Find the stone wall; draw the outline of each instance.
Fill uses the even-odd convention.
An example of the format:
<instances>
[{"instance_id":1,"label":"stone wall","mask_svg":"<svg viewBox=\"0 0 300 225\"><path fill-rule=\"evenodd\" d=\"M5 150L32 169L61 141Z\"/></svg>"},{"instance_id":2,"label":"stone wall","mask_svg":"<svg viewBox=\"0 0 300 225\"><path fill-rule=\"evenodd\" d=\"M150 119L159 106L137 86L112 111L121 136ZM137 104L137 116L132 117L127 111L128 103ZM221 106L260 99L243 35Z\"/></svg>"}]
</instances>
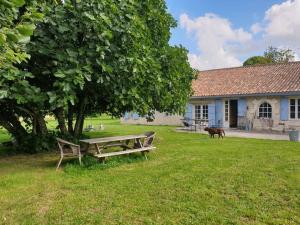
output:
<instances>
[{"instance_id":1,"label":"stone wall","mask_svg":"<svg viewBox=\"0 0 300 225\"><path fill-rule=\"evenodd\" d=\"M131 124L150 125L168 125L181 126L182 124L181 118L182 120L183 118L183 116L177 115L172 115L165 113L156 112L154 121L150 122L147 122L146 118L142 117L136 118L138 119L128 118L130 119L121 118L121 123L126 124Z\"/></svg>"},{"instance_id":2,"label":"stone wall","mask_svg":"<svg viewBox=\"0 0 300 225\"><path fill-rule=\"evenodd\" d=\"M281 131L295 128L296 129L300 129L300 120L293 120L281 121L280 118L280 97L248 97L247 100L247 106L248 108L247 113L247 117L249 121L253 122L253 129L258 130L276 130ZM259 116L259 106L265 102L269 103L272 107L272 118L271 120L265 119L261 119L257 116Z\"/></svg>"}]
</instances>

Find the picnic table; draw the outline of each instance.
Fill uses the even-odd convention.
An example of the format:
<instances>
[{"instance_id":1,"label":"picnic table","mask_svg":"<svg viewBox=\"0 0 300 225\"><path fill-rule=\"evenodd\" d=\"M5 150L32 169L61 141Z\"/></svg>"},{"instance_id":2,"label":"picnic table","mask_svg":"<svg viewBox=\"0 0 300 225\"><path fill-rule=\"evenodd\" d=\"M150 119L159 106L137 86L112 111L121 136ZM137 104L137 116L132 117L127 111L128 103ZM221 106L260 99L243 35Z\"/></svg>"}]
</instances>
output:
<instances>
[{"instance_id":1,"label":"picnic table","mask_svg":"<svg viewBox=\"0 0 300 225\"><path fill-rule=\"evenodd\" d=\"M119 155L128 154L136 152L140 152L146 156L144 153L155 149L155 147L151 145L154 138L155 133L154 132L152 139L150 144L148 140L146 139L150 138L145 134L133 135L119 136L99 138L89 139L80 140L80 142L84 145L86 146L82 150L87 152L91 151L91 147L94 146L96 151L96 153L92 155L102 161L107 157ZM121 151L105 152L103 151L106 149L111 148L114 147L122 147Z\"/></svg>"}]
</instances>

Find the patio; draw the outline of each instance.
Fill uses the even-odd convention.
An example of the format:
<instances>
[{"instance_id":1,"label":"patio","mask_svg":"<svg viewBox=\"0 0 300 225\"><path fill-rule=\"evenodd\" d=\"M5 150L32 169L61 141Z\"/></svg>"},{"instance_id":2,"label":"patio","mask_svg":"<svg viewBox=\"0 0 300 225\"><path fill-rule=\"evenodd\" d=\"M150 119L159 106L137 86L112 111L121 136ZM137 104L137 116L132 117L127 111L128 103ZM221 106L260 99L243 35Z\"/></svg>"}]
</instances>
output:
<instances>
[{"instance_id":1,"label":"patio","mask_svg":"<svg viewBox=\"0 0 300 225\"><path fill-rule=\"evenodd\" d=\"M224 129L226 134L226 137L230 137L247 138L261 139L276 140L289 140L289 136L287 132L283 133L282 132L265 130L266 131L248 131L236 129ZM197 129L196 131L193 129L182 127L177 127L176 130L178 132L187 132L203 134L207 134L207 132L202 129Z\"/></svg>"}]
</instances>

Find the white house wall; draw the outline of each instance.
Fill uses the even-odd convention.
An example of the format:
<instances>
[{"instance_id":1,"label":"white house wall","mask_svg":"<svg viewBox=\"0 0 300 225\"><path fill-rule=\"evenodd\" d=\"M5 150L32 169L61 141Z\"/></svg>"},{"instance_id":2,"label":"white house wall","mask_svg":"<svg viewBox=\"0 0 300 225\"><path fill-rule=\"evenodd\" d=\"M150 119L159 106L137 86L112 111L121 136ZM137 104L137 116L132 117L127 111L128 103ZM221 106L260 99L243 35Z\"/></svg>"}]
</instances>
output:
<instances>
[{"instance_id":1,"label":"white house wall","mask_svg":"<svg viewBox=\"0 0 300 225\"><path fill-rule=\"evenodd\" d=\"M274 97L242 97L246 102L247 107L246 114L246 120L252 125L252 129L257 130L276 130L281 131L284 129L286 130L295 128L296 129L300 129L300 119L289 119L289 115L287 119L288 120L281 120L281 96L276 96ZM128 124L133 124L156 125L168 125L181 126L182 122L183 116L177 115L170 115L165 113L155 112L155 118L153 122L147 122L146 118L133 116L128 116L128 118L121 118L121 123ZM265 102L269 103L272 107L272 118L271 123L267 120L258 118L259 114L259 106ZM192 118L195 118L195 105L208 105L216 103L216 99L203 99L205 100L197 99L191 99L189 103L192 105ZM222 120L223 127L227 128L229 127L229 123L224 122L225 117L224 106L225 100L232 100L236 99L239 100L239 98L221 98L223 105L221 114L223 115L223 122ZM289 113L289 103L286 107L286 111ZM296 97L291 98L300 98L300 96ZM289 99L291 97L286 97Z\"/></svg>"},{"instance_id":2,"label":"white house wall","mask_svg":"<svg viewBox=\"0 0 300 225\"><path fill-rule=\"evenodd\" d=\"M154 121L150 122L147 122L146 118L142 117L138 117L134 118L129 115L128 118L122 117L121 119L121 123L124 124L128 124L153 125L168 125L181 126L182 124L182 122L183 116L177 115L172 115L165 113L155 112L155 117Z\"/></svg>"},{"instance_id":3,"label":"white house wall","mask_svg":"<svg viewBox=\"0 0 300 225\"><path fill-rule=\"evenodd\" d=\"M295 119L281 120L280 111L281 113L280 105L281 97L248 97L247 100L247 104L248 108L247 113L247 117L249 120L253 120L253 128L257 130L263 130L268 129L270 128L268 123L262 119L258 119L259 107L260 105L265 102L269 103L272 107L272 130L276 130L280 131L284 129L294 129L292 128L299 129L300 127L300 121L299 119ZM289 109L287 110L289 114ZM288 107L289 108L289 104Z\"/></svg>"}]
</instances>

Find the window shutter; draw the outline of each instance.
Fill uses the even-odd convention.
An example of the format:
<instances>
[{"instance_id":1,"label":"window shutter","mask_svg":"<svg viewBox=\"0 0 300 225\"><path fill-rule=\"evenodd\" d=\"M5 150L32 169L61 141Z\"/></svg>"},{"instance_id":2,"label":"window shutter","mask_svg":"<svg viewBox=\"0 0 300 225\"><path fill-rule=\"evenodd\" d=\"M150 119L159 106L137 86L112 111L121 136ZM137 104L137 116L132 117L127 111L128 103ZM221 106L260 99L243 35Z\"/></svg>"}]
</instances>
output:
<instances>
[{"instance_id":1,"label":"window shutter","mask_svg":"<svg viewBox=\"0 0 300 225\"><path fill-rule=\"evenodd\" d=\"M246 99L238 99L238 116L241 117L245 117L247 112L247 103Z\"/></svg>"},{"instance_id":2,"label":"window shutter","mask_svg":"<svg viewBox=\"0 0 300 225\"><path fill-rule=\"evenodd\" d=\"M288 114L289 110L289 101L287 97L282 97L280 101L280 120L284 121L288 120L289 116Z\"/></svg>"},{"instance_id":3,"label":"window shutter","mask_svg":"<svg viewBox=\"0 0 300 225\"><path fill-rule=\"evenodd\" d=\"M219 127L223 126L223 101L221 99L217 99L219 100L216 100L216 111L215 113L216 117L216 125Z\"/></svg>"},{"instance_id":4,"label":"window shutter","mask_svg":"<svg viewBox=\"0 0 300 225\"><path fill-rule=\"evenodd\" d=\"M209 104L208 107L208 113L209 127L217 126L216 125L216 115L215 111L216 107L215 103L211 103L213 104Z\"/></svg>"},{"instance_id":5,"label":"window shutter","mask_svg":"<svg viewBox=\"0 0 300 225\"><path fill-rule=\"evenodd\" d=\"M185 116L184 117L188 119L192 119L193 115L193 105L191 104L187 104L186 109Z\"/></svg>"}]
</instances>

